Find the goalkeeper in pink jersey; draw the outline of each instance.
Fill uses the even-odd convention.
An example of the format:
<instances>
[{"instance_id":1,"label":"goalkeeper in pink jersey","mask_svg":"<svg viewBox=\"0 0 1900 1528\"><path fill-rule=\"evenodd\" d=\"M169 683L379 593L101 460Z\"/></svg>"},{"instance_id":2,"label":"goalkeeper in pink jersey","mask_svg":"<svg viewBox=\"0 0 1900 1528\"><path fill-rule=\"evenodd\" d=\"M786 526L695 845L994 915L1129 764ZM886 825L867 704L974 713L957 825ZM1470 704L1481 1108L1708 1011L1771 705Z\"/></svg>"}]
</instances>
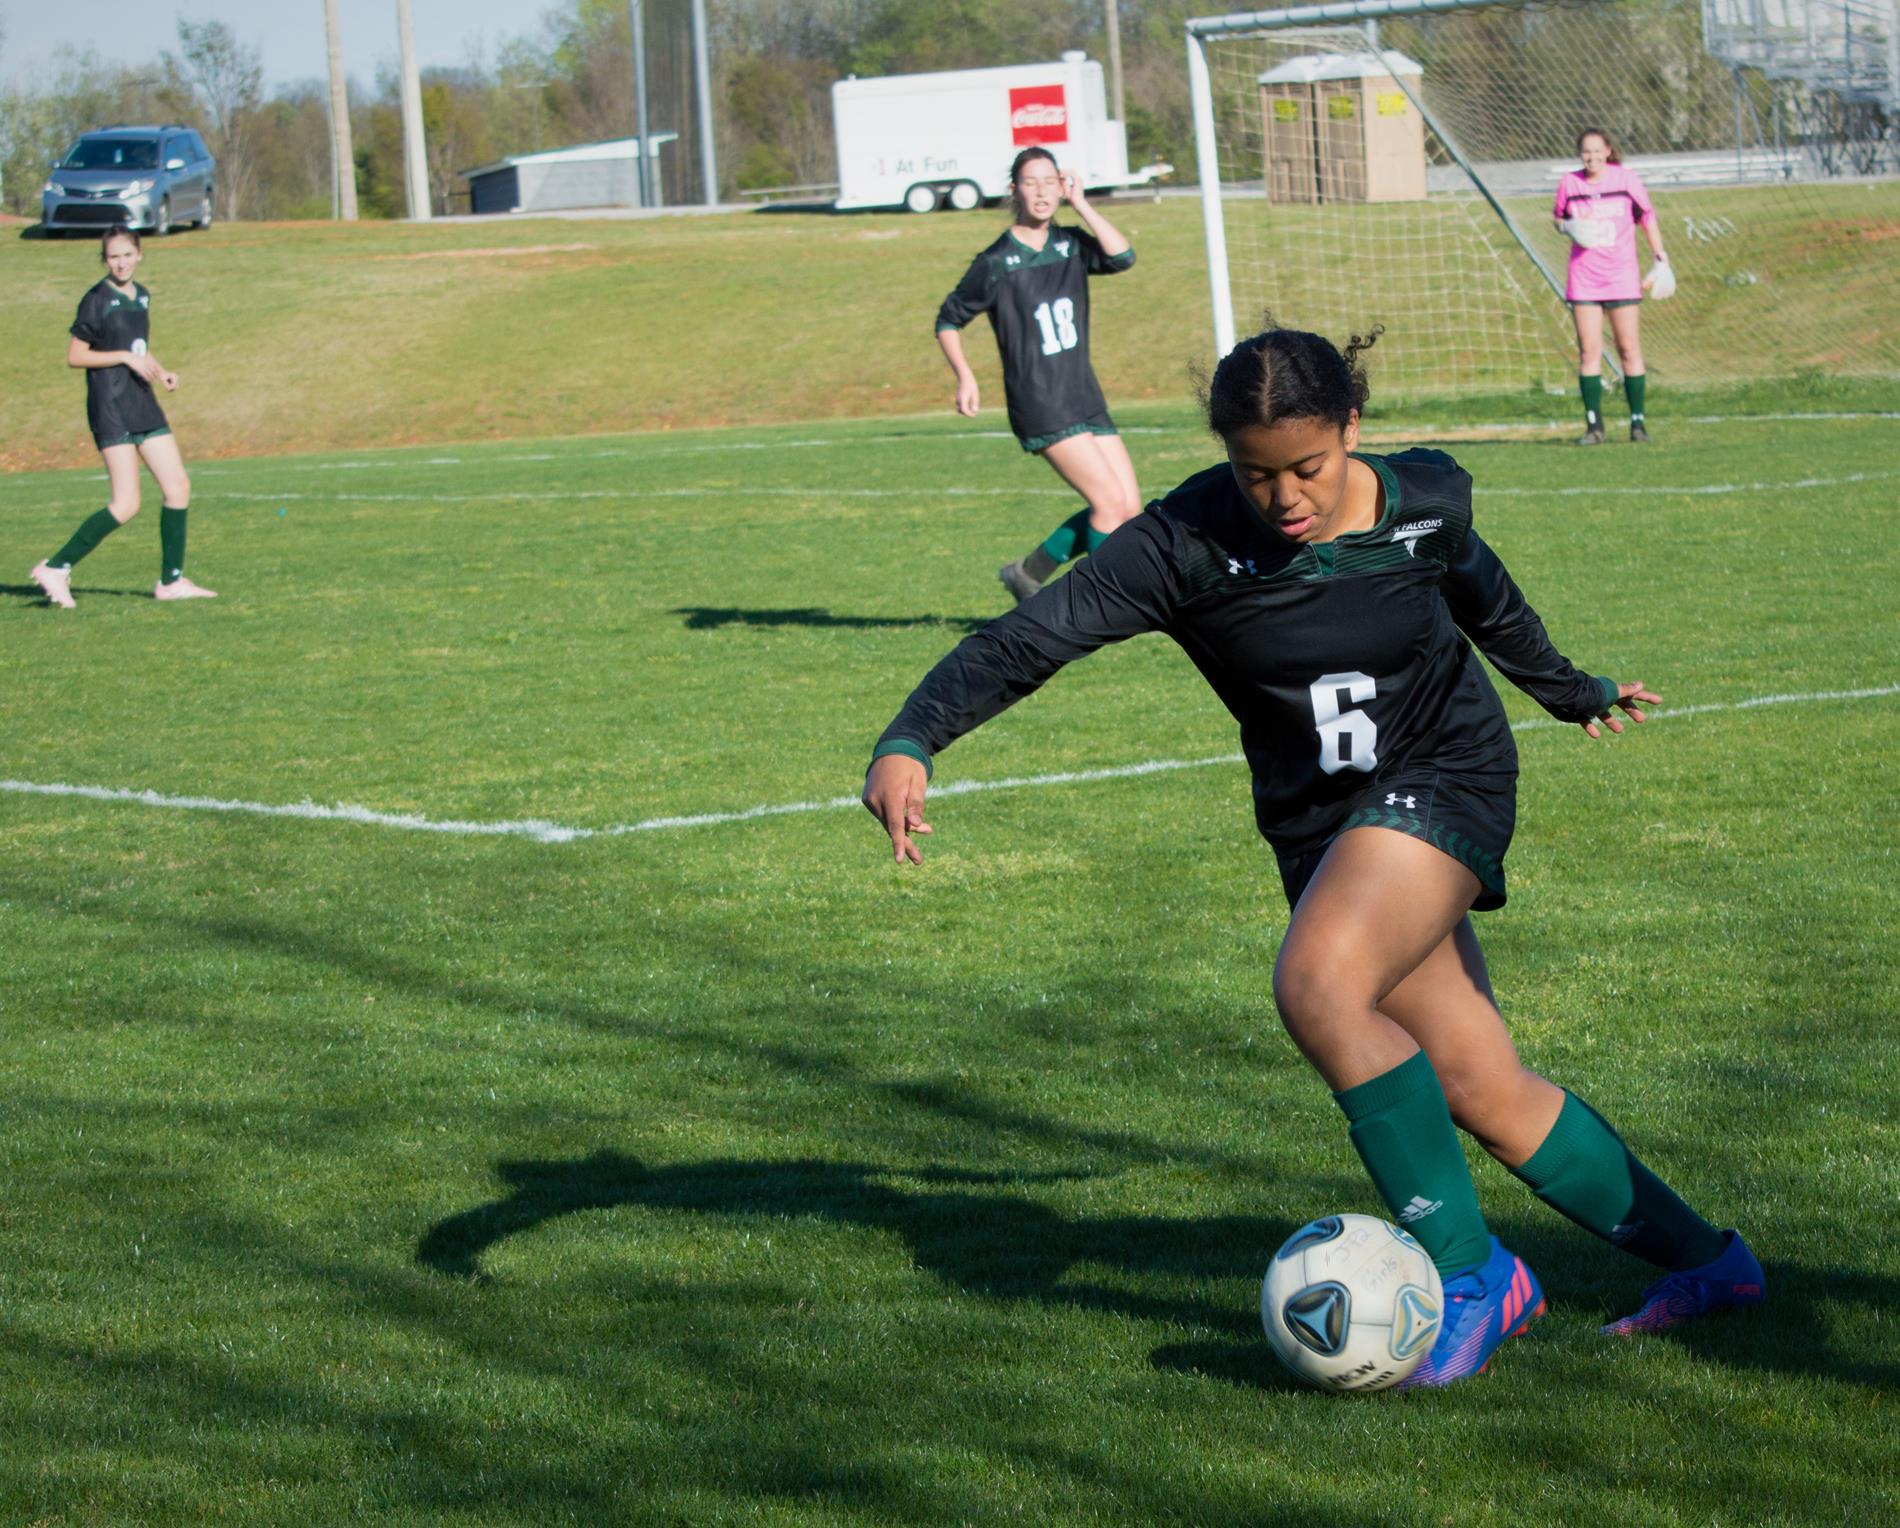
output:
<instances>
[{"instance_id":1,"label":"goalkeeper in pink jersey","mask_svg":"<svg viewBox=\"0 0 1900 1528\"><path fill-rule=\"evenodd\" d=\"M1579 344L1579 381L1586 414L1586 430L1578 444L1595 445L1605 442L1602 412L1602 327L1606 311L1623 373L1632 442L1648 441L1644 415L1646 370L1639 337L1639 307L1646 293L1661 299L1673 294L1675 282L1665 255L1656 214L1641 179L1621 164L1615 147L1602 129L1588 128L1579 135L1577 146L1583 168L1565 173L1558 186L1553 212L1558 228L1571 240L1566 297L1571 307ZM1634 234L1640 224L1653 257L1649 277L1640 275Z\"/></svg>"}]
</instances>

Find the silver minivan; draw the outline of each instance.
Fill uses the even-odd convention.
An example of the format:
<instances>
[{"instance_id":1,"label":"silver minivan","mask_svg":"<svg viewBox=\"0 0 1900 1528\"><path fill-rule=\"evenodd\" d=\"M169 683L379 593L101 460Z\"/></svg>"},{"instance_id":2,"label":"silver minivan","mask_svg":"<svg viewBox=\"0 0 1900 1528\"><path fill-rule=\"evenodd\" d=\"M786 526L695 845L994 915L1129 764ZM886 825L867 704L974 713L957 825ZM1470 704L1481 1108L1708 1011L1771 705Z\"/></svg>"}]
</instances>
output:
<instances>
[{"instance_id":1,"label":"silver minivan","mask_svg":"<svg viewBox=\"0 0 1900 1528\"><path fill-rule=\"evenodd\" d=\"M115 126L83 134L52 167L42 193L42 225L45 230L99 229L118 222L162 236L178 223L189 221L194 227L208 227L213 219L215 162L197 132L180 124L158 126Z\"/></svg>"}]
</instances>

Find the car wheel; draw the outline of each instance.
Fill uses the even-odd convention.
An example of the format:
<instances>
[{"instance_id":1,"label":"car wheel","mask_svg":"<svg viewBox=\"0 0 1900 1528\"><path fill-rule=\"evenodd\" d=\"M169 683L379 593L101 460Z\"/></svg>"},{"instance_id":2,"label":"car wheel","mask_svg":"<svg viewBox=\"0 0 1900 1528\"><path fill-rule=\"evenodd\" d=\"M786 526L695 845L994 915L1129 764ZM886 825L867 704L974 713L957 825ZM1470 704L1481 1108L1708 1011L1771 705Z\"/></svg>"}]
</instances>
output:
<instances>
[{"instance_id":1,"label":"car wheel","mask_svg":"<svg viewBox=\"0 0 1900 1528\"><path fill-rule=\"evenodd\" d=\"M951 186L948 196L949 206L960 211L970 211L980 206L983 198L980 189L974 182L960 181Z\"/></svg>"},{"instance_id":2,"label":"car wheel","mask_svg":"<svg viewBox=\"0 0 1900 1528\"><path fill-rule=\"evenodd\" d=\"M927 184L917 184L908 189L904 198L904 206L912 213L922 214L934 211L940 204L937 189Z\"/></svg>"},{"instance_id":3,"label":"car wheel","mask_svg":"<svg viewBox=\"0 0 1900 1528\"><path fill-rule=\"evenodd\" d=\"M168 197L162 199L156 212L152 230L155 237L165 237L171 230L171 205Z\"/></svg>"}]
</instances>

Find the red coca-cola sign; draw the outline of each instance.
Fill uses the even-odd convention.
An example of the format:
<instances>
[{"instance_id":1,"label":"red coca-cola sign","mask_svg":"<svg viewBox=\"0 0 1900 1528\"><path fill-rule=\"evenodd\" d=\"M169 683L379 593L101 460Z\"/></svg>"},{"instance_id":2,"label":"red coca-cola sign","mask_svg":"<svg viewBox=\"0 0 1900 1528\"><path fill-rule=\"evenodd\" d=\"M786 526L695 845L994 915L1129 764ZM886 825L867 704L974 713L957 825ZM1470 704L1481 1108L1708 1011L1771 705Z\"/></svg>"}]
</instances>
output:
<instances>
[{"instance_id":1,"label":"red coca-cola sign","mask_svg":"<svg viewBox=\"0 0 1900 1528\"><path fill-rule=\"evenodd\" d=\"M1060 84L1010 88L1009 95L1012 136L1015 147L1068 142L1068 113L1064 86Z\"/></svg>"}]
</instances>

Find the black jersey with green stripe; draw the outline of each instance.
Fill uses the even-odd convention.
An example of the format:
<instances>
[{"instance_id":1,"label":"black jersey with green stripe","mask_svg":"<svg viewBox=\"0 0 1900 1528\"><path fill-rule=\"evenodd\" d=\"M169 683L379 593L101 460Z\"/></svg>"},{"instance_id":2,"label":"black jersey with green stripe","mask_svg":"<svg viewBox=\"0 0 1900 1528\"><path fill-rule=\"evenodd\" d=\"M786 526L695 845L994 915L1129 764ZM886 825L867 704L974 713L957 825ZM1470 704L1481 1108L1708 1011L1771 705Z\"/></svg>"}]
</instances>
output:
<instances>
[{"instance_id":1,"label":"black jersey with green stripe","mask_svg":"<svg viewBox=\"0 0 1900 1528\"><path fill-rule=\"evenodd\" d=\"M1107 410L1090 362L1088 277L1126 271L1136 260L1133 249L1109 257L1090 231L1051 225L1040 252L1021 242L1008 229L976 258L959 284L940 305L936 329L961 329L978 315L988 313L1001 354L1006 402L1011 429L1022 439L1055 434Z\"/></svg>"},{"instance_id":2,"label":"black jersey with green stripe","mask_svg":"<svg viewBox=\"0 0 1900 1528\"><path fill-rule=\"evenodd\" d=\"M1429 768L1492 778L1508 788L1516 773L1516 752L1502 704L1469 643L1553 715L1569 723L1589 720L1607 707L1612 684L1575 669L1557 650L1497 557L1471 528L1471 480L1452 458L1436 451L1413 450L1386 457L1360 456L1382 479L1385 506L1376 525L1323 544L1297 546L1263 523L1224 463L1189 479L1031 600L966 639L930 672L886 731L878 748L927 757L1034 690L1067 663L1107 644L1147 631L1164 631L1184 649L1239 723L1261 831L1285 854L1330 837L1343 802L1387 774Z\"/></svg>"},{"instance_id":3,"label":"black jersey with green stripe","mask_svg":"<svg viewBox=\"0 0 1900 1528\"><path fill-rule=\"evenodd\" d=\"M167 422L148 381L122 365L86 370L88 422L96 439L111 440L164 428ZM135 282L131 294L122 293L107 277L89 289L80 302L70 333L96 351L128 351L142 355L148 352L150 292Z\"/></svg>"}]
</instances>

